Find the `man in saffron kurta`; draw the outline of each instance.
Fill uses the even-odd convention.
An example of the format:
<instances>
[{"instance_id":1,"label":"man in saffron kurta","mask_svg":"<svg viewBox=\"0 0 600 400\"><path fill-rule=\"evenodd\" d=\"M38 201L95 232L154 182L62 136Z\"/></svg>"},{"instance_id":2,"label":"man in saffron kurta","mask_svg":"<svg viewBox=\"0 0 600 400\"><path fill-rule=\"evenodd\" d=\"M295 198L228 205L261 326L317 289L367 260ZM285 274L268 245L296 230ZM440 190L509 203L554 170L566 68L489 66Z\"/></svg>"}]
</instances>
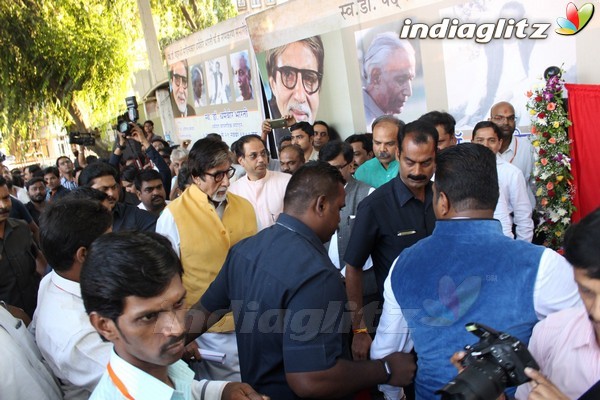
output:
<instances>
[{"instance_id":1,"label":"man in saffron kurta","mask_svg":"<svg viewBox=\"0 0 600 400\"><path fill-rule=\"evenodd\" d=\"M183 283L187 291L186 304L191 305L198 301L219 272L231 247L241 240L255 234L257 230L256 218L252 205L246 200L227 191L230 179L233 175L234 171L228 158L228 149L226 143L212 139L203 139L196 142L189 155L188 163L191 173L193 184L178 198L167 206L161 215L157 224L157 232L169 238L175 250L179 255L184 268ZM225 364L219 366L215 363L203 362L207 374L211 379L239 380L239 367L232 315L229 314L213 327L211 331L199 338L198 343L201 348L226 353Z\"/></svg>"}]
</instances>

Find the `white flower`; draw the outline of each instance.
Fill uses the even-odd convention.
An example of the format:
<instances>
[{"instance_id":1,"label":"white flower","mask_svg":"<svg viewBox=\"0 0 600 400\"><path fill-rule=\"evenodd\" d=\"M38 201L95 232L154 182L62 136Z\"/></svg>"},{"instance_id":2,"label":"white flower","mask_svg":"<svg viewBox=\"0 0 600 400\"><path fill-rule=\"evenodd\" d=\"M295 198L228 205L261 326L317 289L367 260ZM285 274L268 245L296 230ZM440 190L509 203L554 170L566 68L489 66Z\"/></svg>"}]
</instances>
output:
<instances>
[{"instance_id":1,"label":"white flower","mask_svg":"<svg viewBox=\"0 0 600 400\"><path fill-rule=\"evenodd\" d=\"M547 122L545 118L541 119L543 118L538 118L537 120L537 124L544 126L547 126Z\"/></svg>"},{"instance_id":2,"label":"white flower","mask_svg":"<svg viewBox=\"0 0 600 400\"><path fill-rule=\"evenodd\" d=\"M571 223L571 222L570 218L563 218L562 221L562 223L567 225Z\"/></svg>"},{"instance_id":3,"label":"white flower","mask_svg":"<svg viewBox=\"0 0 600 400\"><path fill-rule=\"evenodd\" d=\"M562 209L561 209L559 210L558 210L557 214L562 217L564 217L566 214L567 213L566 210Z\"/></svg>"}]
</instances>

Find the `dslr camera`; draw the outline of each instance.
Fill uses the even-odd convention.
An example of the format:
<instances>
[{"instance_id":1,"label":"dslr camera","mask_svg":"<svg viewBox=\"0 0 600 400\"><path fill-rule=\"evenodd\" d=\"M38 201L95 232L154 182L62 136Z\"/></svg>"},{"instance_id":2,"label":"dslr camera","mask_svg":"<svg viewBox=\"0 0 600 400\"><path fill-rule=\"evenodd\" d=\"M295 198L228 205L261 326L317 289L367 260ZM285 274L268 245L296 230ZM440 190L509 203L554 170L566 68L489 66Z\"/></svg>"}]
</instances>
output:
<instances>
[{"instance_id":1,"label":"dslr camera","mask_svg":"<svg viewBox=\"0 0 600 400\"><path fill-rule=\"evenodd\" d=\"M469 323L465 325L466 330L481 338L479 342L465 347L467 355L462 362L465 367L463 371L436 393L441 395L441 400L488 400L497 399L504 391L508 387L521 385L531 380L524 374L524 369L528 367L539 370L539 366L522 342L509 334L497 331L480 323Z\"/></svg>"},{"instance_id":2,"label":"dslr camera","mask_svg":"<svg viewBox=\"0 0 600 400\"><path fill-rule=\"evenodd\" d=\"M135 96L131 96L131 97L124 98L127 106L127 110L124 114L117 116L117 130L125 136L132 136L132 128L131 123L137 124L139 118L138 107L137 101Z\"/></svg>"},{"instance_id":3,"label":"dslr camera","mask_svg":"<svg viewBox=\"0 0 600 400\"><path fill-rule=\"evenodd\" d=\"M69 135L69 143L71 144L87 146L94 146L95 144L95 139L92 135L91 133L74 132L70 132Z\"/></svg>"}]
</instances>

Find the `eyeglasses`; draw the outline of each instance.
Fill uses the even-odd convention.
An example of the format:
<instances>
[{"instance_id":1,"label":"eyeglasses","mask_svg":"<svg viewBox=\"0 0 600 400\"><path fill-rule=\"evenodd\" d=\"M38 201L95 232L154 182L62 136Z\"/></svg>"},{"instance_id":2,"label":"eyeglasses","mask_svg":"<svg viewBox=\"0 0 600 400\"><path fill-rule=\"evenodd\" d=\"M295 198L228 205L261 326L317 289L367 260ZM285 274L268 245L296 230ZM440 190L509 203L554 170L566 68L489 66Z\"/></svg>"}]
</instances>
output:
<instances>
[{"instance_id":1,"label":"eyeglasses","mask_svg":"<svg viewBox=\"0 0 600 400\"><path fill-rule=\"evenodd\" d=\"M329 164L336 168L340 171L350 164L351 163L345 163L347 164L339 165L335 165Z\"/></svg>"},{"instance_id":2,"label":"eyeglasses","mask_svg":"<svg viewBox=\"0 0 600 400\"><path fill-rule=\"evenodd\" d=\"M183 76L175 73L173 75L173 79L175 84L177 87L181 87L181 86L185 89L187 89L188 85L188 80L187 76Z\"/></svg>"},{"instance_id":3,"label":"eyeglasses","mask_svg":"<svg viewBox=\"0 0 600 400\"><path fill-rule=\"evenodd\" d=\"M492 120L497 123L501 123L505 121L508 122L515 122L516 117L515 116L515 115L504 116L502 115L496 115L492 117Z\"/></svg>"},{"instance_id":4,"label":"eyeglasses","mask_svg":"<svg viewBox=\"0 0 600 400\"><path fill-rule=\"evenodd\" d=\"M235 169L234 167L230 167L230 168L224 171L218 171L214 173L211 173L205 172L204 175L208 175L212 177L215 181L217 183L221 182L224 178L226 175L230 180L235 174Z\"/></svg>"},{"instance_id":5,"label":"eyeglasses","mask_svg":"<svg viewBox=\"0 0 600 400\"><path fill-rule=\"evenodd\" d=\"M297 83L298 74L302 74L302 81L303 87L307 94L311 95L315 93L319 90L323 74L313 70L305 69L299 69L288 66L276 67L276 69L281 75L281 79L283 84L286 88L291 90L294 89Z\"/></svg>"}]
</instances>

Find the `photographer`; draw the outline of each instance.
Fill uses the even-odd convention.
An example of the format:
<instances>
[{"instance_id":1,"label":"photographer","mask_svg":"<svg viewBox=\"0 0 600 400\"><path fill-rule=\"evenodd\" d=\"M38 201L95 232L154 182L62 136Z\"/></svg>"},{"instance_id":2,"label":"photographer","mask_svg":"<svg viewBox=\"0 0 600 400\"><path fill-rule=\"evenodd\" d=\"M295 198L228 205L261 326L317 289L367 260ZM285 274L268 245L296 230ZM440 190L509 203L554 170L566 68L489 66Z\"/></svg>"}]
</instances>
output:
<instances>
[{"instance_id":1,"label":"photographer","mask_svg":"<svg viewBox=\"0 0 600 400\"><path fill-rule=\"evenodd\" d=\"M117 136L119 141L109 159L109 163L118 169L125 149L129 146L128 141L128 137L140 144L145 158L151 162L150 167L154 166L159 172L164 187L167 193L170 193L171 183L171 173L170 168L156 149L149 142L142 129L137 123L129 122L130 129L126 133L118 132ZM138 167L140 170L148 167L146 162L142 163L140 160Z\"/></svg>"}]
</instances>

